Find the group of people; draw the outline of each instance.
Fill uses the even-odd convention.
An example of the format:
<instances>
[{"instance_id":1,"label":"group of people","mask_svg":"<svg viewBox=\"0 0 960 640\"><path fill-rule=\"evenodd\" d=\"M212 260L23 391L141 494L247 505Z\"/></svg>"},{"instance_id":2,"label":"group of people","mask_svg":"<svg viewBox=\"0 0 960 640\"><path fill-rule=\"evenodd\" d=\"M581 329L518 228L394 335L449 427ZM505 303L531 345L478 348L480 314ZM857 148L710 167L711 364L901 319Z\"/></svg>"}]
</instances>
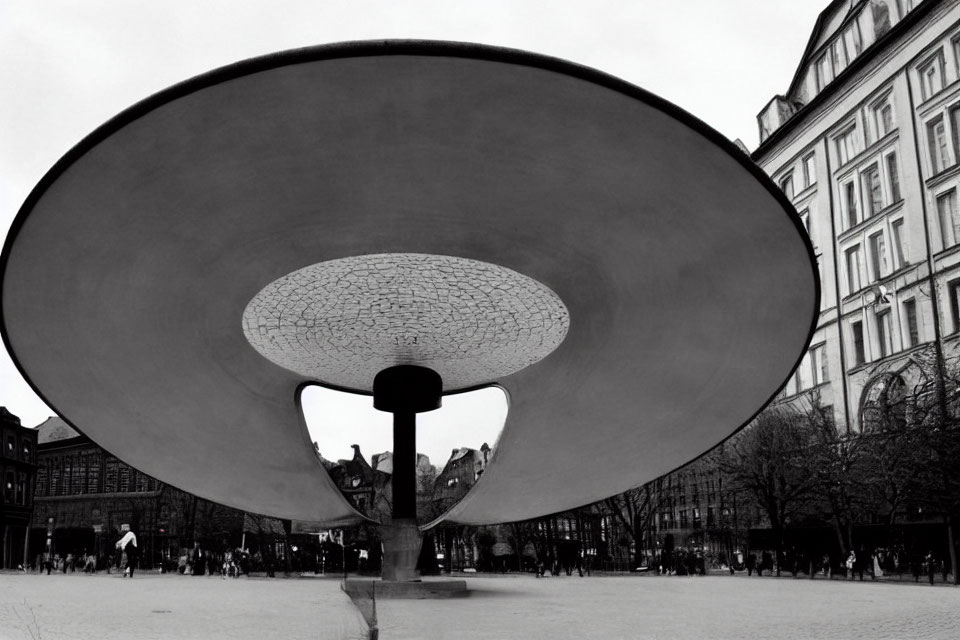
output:
<instances>
[{"instance_id":1,"label":"group of people","mask_svg":"<svg viewBox=\"0 0 960 640\"><path fill-rule=\"evenodd\" d=\"M702 549L688 549L684 547L679 547L668 553L664 552L655 558L654 565L659 575L706 575L707 559Z\"/></svg>"},{"instance_id":2,"label":"group of people","mask_svg":"<svg viewBox=\"0 0 960 640\"><path fill-rule=\"evenodd\" d=\"M192 575L197 576L206 575L210 576L217 575L223 578L237 578L243 573L247 573L248 556L244 550L239 549L228 549L223 552L213 552L196 547L189 553L184 553L179 557L177 570L180 575Z\"/></svg>"},{"instance_id":3,"label":"group of people","mask_svg":"<svg viewBox=\"0 0 960 640\"><path fill-rule=\"evenodd\" d=\"M551 575L557 576L564 572L569 577L575 569L582 578L584 574L583 550L578 542L568 538L557 543L555 556L548 551L537 557L537 578L545 577L546 571L550 571Z\"/></svg>"},{"instance_id":4,"label":"group of people","mask_svg":"<svg viewBox=\"0 0 960 640\"><path fill-rule=\"evenodd\" d=\"M46 552L38 555L35 563L37 571L41 573L45 571L49 575L55 570L62 573L75 572L78 566L82 566L83 573L96 573L99 569L104 568L109 572L116 562L119 562L118 568L122 570L123 577L132 577L137 564L139 555L136 535L128 526L123 526L124 535L115 543L115 548L119 552L117 556L108 555L104 561L95 554L88 553L85 548L81 554L68 553L62 556L57 553Z\"/></svg>"}]
</instances>

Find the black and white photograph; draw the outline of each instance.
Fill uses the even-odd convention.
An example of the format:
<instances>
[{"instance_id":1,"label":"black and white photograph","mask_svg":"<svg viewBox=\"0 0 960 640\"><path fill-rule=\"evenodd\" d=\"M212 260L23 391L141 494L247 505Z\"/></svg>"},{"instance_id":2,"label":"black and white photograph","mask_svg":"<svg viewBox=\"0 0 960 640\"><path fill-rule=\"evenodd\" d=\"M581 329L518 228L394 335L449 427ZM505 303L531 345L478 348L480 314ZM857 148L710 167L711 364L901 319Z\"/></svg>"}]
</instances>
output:
<instances>
[{"instance_id":1,"label":"black and white photograph","mask_svg":"<svg viewBox=\"0 0 960 640\"><path fill-rule=\"evenodd\" d=\"M5 0L0 6L0 467L0 639L343 639L348 640L957 638L960 634L960 7L956 0L443 1Z\"/></svg>"}]
</instances>

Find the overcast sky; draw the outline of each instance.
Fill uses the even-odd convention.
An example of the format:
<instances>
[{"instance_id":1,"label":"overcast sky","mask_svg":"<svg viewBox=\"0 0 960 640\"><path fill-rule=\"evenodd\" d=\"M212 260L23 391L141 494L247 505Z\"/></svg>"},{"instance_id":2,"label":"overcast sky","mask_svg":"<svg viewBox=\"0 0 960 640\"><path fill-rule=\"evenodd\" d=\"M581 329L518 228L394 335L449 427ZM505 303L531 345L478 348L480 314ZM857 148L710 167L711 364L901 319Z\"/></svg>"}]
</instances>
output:
<instances>
[{"instance_id":1,"label":"overcast sky","mask_svg":"<svg viewBox=\"0 0 960 640\"><path fill-rule=\"evenodd\" d=\"M21 204L46 171L80 139L127 106L182 80L235 61L285 49L349 40L403 38L467 41L517 48L559 57L615 75L670 100L732 139L741 138L751 150L757 143L756 114L773 95L786 91L818 14L829 4L827 0L562 1L540 2L513 0L270 1L2 0L0 8L0 221L4 237ZM308 422L325 424L322 434L311 430L326 458L349 457L352 442L358 442L366 455L390 448L390 418L352 397L340 401L318 391L307 399ZM499 391L489 391L474 397L448 401L444 413L431 416L421 434L419 450L441 465L454 447L494 443L506 409ZM6 352L0 355L0 403L32 427L53 414L25 384Z\"/></svg>"}]
</instances>

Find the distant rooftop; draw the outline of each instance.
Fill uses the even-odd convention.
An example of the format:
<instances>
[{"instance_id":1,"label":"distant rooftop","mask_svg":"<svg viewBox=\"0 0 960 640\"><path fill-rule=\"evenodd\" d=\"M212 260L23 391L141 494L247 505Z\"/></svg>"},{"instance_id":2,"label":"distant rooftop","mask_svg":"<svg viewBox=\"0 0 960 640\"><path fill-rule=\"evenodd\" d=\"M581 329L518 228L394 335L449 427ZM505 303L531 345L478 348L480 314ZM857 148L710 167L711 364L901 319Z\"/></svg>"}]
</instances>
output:
<instances>
[{"instance_id":1,"label":"distant rooftop","mask_svg":"<svg viewBox=\"0 0 960 640\"><path fill-rule=\"evenodd\" d=\"M49 418L37 427L39 431L38 438L38 444L42 444L52 442L71 439L82 436L59 417L54 416Z\"/></svg>"}]
</instances>

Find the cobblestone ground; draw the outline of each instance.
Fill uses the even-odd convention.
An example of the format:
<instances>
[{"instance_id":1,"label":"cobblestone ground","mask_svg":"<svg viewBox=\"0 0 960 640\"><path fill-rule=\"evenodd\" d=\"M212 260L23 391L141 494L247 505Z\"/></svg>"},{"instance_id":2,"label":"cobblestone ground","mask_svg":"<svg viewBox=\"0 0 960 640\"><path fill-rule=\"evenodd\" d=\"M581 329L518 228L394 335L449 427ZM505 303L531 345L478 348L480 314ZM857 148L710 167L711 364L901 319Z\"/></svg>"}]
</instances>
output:
<instances>
[{"instance_id":1,"label":"cobblestone ground","mask_svg":"<svg viewBox=\"0 0 960 640\"><path fill-rule=\"evenodd\" d=\"M471 597L445 600L381 600L376 603L381 640L440 639L474 640L587 638L606 639L739 639L862 638L871 640L921 638L960 638L960 587L880 583L735 576L681 577L632 576L610 577L476 576L467 576ZM9 574L0 574L0 640L235 638L239 639L366 638L366 629L359 615L334 578L222 580L218 578L146 574L130 580L113 576Z\"/></svg>"},{"instance_id":2,"label":"cobblestone ground","mask_svg":"<svg viewBox=\"0 0 960 640\"><path fill-rule=\"evenodd\" d=\"M223 580L218 577L140 574L131 580L112 574L87 575L82 573L45 575L5 573L0 575L0 640L63 640L218 639L259 640L268 638L295 639L358 639L367 637L366 625L336 579L249 579Z\"/></svg>"},{"instance_id":3,"label":"cobblestone ground","mask_svg":"<svg viewBox=\"0 0 960 640\"><path fill-rule=\"evenodd\" d=\"M380 639L403 640L424 638L461 640L515 638L533 639L582 638L614 640L655 639L676 640L711 638L730 639L901 639L924 638L960 639L960 588L924 585L730 576L684 577L567 577L538 579L524 576L493 578L481 576L467 579L472 593L467 599L377 602Z\"/></svg>"}]
</instances>

